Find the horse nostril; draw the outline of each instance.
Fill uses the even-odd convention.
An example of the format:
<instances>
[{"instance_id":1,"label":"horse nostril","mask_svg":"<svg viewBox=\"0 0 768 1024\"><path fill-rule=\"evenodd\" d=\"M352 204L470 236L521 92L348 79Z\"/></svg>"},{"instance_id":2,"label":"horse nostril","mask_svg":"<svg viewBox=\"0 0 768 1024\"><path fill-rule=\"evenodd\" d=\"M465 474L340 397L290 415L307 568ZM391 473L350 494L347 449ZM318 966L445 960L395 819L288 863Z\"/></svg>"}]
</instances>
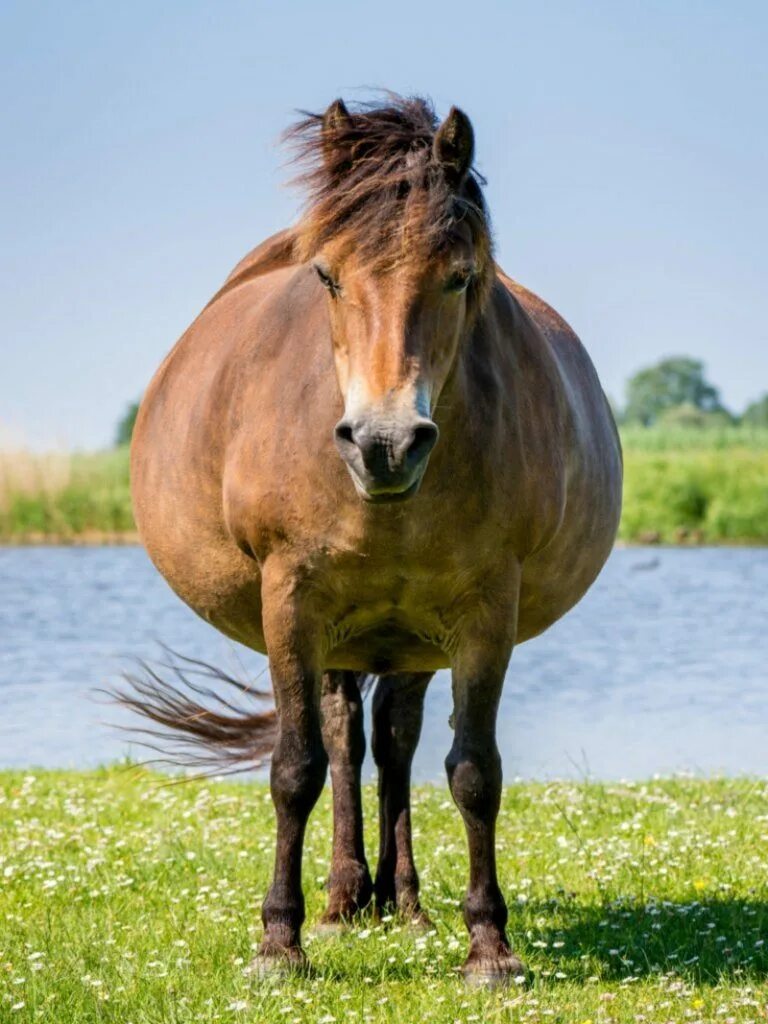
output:
<instances>
[{"instance_id":1,"label":"horse nostril","mask_svg":"<svg viewBox=\"0 0 768 1024\"><path fill-rule=\"evenodd\" d=\"M435 424L430 422L426 422L421 424L414 429L412 440L407 450L407 455L410 461L421 461L429 454L434 447L437 441L439 432Z\"/></svg>"},{"instance_id":2,"label":"horse nostril","mask_svg":"<svg viewBox=\"0 0 768 1024\"><path fill-rule=\"evenodd\" d=\"M354 444L354 437L352 425L344 421L340 421L336 426L334 431L337 442L340 442L346 444Z\"/></svg>"}]
</instances>

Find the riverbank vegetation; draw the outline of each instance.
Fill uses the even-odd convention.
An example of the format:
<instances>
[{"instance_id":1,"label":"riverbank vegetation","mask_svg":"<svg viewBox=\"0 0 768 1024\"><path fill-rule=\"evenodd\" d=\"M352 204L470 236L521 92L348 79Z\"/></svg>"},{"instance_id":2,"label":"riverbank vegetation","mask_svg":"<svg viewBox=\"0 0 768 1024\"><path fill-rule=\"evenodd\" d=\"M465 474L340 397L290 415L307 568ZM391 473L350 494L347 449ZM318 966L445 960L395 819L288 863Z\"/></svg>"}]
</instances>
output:
<instances>
[{"instance_id":1,"label":"riverbank vegetation","mask_svg":"<svg viewBox=\"0 0 768 1024\"><path fill-rule=\"evenodd\" d=\"M274 813L266 784L212 782L164 786L156 775L118 768L88 773L0 772L0 1019L4 1021L155 1024L160 1021L331 1023L426 1022L433 1024L517 1021L610 1024L765 1020L768 1009L768 882L764 868L768 829L768 785L765 781L680 779L647 783L519 783L505 788L498 828L499 873L510 910L509 929L517 951L533 971L532 984L488 993L467 990L456 974L468 946L460 909L467 878L466 844L460 819L445 788L419 787L414 794L415 852L432 929L414 933L397 920L364 918L342 937L312 934L323 908L331 842L330 800L327 789L311 819L305 848L306 946L314 970L308 976L258 982L244 972L261 936L259 916L274 858ZM365 787L369 857L374 857L376 800L374 786Z\"/></svg>"},{"instance_id":2,"label":"riverbank vegetation","mask_svg":"<svg viewBox=\"0 0 768 1024\"><path fill-rule=\"evenodd\" d=\"M620 537L624 542L767 544L768 540L768 427L722 424L705 428L686 426L640 426L627 424L621 428L625 459L625 495ZM130 505L127 446L100 453L34 455L24 452L0 453L0 540L9 543L60 542L68 543L111 542L136 539Z\"/></svg>"},{"instance_id":3,"label":"riverbank vegetation","mask_svg":"<svg viewBox=\"0 0 768 1024\"><path fill-rule=\"evenodd\" d=\"M624 543L732 544L768 544L768 394L750 404L738 415L724 406L718 388L707 379L703 363L687 356L671 357L636 373L627 382L625 405L613 407L621 431L625 465L624 508L619 537ZM129 542L137 540L130 504L128 449L139 407L136 401L127 404L115 430L115 449L99 453L38 455L0 450L0 543L68 543Z\"/></svg>"},{"instance_id":4,"label":"riverbank vegetation","mask_svg":"<svg viewBox=\"0 0 768 1024\"><path fill-rule=\"evenodd\" d=\"M21 450L0 452L0 541L14 543L56 542L63 543L116 542L134 539L135 533L130 499L128 456L127 446L96 453L56 453L36 454Z\"/></svg>"}]
</instances>

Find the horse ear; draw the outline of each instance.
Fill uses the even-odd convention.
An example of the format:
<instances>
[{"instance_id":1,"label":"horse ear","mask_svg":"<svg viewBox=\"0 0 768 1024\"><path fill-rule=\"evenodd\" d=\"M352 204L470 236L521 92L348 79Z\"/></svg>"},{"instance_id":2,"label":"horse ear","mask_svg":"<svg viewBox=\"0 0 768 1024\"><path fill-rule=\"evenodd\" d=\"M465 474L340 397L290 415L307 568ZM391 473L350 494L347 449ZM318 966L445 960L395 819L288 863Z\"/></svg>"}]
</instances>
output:
<instances>
[{"instance_id":1,"label":"horse ear","mask_svg":"<svg viewBox=\"0 0 768 1024\"><path fill-rule=\"evenodd\" d=\"M455 188L461 185L470 170L474 155L474 132L468 116L454 105L436 133L433 145L433 157L442 167L450 185Z\"/></svg>"},{"instance_id":2,"label":"horse ear","mask_svg":"<svg viewBox=\"0 0 768 1024\"><path fill-rule=\"evenodd\" d=\"M351 127L352 119L342 99L338 98L328 107L322 118L322 128L323 150L326 164L330 169L339 170L348 165L350 153L346 152L340 152L340 142L344 132Z\"/></svg>"}]
</instances>

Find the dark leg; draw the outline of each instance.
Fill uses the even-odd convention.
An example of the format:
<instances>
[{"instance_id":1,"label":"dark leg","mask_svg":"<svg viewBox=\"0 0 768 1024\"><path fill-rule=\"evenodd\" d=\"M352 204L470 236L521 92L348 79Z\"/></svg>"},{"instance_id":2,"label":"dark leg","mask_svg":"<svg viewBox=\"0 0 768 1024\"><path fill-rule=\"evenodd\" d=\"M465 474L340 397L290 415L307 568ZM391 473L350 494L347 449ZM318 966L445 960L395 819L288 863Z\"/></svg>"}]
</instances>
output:
<instances>
[{"instance_id":1,"label":"dark leg","mask_svg":"<svg viewBox=\"0 0 768 1024\"><path fill-rule=\"evenodd\" d=\"M307 821L323 787L327 768L327 756L322 742L319 705L321 674L316 669L315 653L310 645L311 625L302 621L301 610L292 599L291 581L273 572L263 578L265 635L270 656L270 667L277 709L278 729L271 765L271 791L277 817L277 840L273 881L262 907L264 936L252 969L256 974L304 964L305 958L300 942L300 932L305 913L302 885L302 850Z\"/></svg>"},{"instance_id":2,"label":"dark leg","mask_svg":"<svg viewBox=\"0 0 768 1024\"><path fill-rule=\"evenodd\" d=\"M464 910L465 922L470 934L470 950L462 971L466 980L476 984L492 986L524 974L524 966L512 952L506 933L507 909L497 881L495 850L495 826L500 804L502 780L501 761L496 742L496 720L503 679L511 647L502 640L494 650L487 635L474 644L470 642L456 654L453 673L455 740L445 763L451 792L464 820L469 847L470 875Z\"/></svg>"},{"instance_id":3,"label":"dark leg","mask_svg":"<svg viewBox=\"0 0 768 1024\"><path fill-rule=\"evenodd\" d=\"M330 763L333 797L333 846L328 905L321 926L337 928L370 902L373 889L364 849L361 792L361 769L365 751L362 702L355 672L327 672L323 678L321 708L323 740Z\"/></svg>"},{"instance_id":4,"label":"dark leg","mask_svg":"<svg viewBox=\"0 0 768 1024\"><path fill-rule=\"evenodd\" d=\"M419 881L413 858L410 811L410 781L412 760L421 732L424 698L432 673L384 676L378 681L373 701L373 755L379 770L380 846L375 886L377 906L381 909L394 907L402 914L426 926L430 924L419 903Z\"/></svg>"}]
</instances>

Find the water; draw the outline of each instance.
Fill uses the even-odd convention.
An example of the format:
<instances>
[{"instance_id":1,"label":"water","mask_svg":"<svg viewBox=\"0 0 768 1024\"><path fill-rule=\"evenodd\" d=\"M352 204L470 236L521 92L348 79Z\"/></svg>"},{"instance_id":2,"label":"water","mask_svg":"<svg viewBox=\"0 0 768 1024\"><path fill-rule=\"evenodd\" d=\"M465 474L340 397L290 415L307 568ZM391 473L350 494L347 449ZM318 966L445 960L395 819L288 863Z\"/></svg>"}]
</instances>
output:
<instances>
[{"instance_id":1,"label":"water","mask_svg":"<svg viewBox=\"0 0 768 1024\"><path fill-rule=\"evenodd\" d=\"M541 637L519 648L512 658L501 708L499 736L506 776L636 778L684 770L706 773L768 773L768 688L765 665L768 652L768 549L632 549L615 551L597 584L575 610ZM182 604L159 577L140 548L0 548L0 766L88 767L132 755L146 756L104 721L117 719L115 710L94 703L92 689L115 682L130 656L156 656L158 639L181 651L252 675L264 668L264 659L224 639ZM447 673L440 673L430 685L422 739L414 767L418 780L442 780L442 762L450 745L450 687Z\"/></svg>"}]
</instances>

